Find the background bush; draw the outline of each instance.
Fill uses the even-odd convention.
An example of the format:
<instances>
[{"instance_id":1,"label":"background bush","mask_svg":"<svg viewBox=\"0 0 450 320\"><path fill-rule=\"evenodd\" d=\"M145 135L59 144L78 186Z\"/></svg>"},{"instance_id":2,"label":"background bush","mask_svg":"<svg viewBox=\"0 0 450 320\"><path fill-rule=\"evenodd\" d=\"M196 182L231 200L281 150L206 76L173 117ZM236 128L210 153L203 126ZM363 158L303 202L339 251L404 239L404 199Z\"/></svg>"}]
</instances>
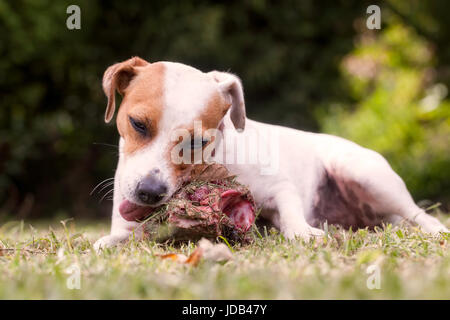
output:
<instances>
[{"instance_id":1,"label":"background bush","mask_svg":"<svg viewBox=\"0 0 450 320\"><path fill-rule=\"evenodd\" d=\"M106 100L101 89L101 75L109 65L136 55L151 61L174 60L195 66L204 71L215 69L234 72L243 79L249 118L309 130L336 133L381 152L405 179L416 200L427 199L442 201L447 208L450 200L449 103L446 95L450 77L449 19L446 1L392 1L379 3L382 11L382 29L369 32L365 27L366 7L374 1L347 0L318 2L313 0L291 1L184 1L180 2L132 1L6 1L0 1L0 218L31 218L57 216L95 217L109 215L111 204L107 201L97 204L102 195L90 196L90 192L98 182L113 175L117 157L116 148L118 135L113 125L104 125L103 116ZM81 7L81 30L68 30L66 9L72 3Z\"/></svg>"}]
</instances>

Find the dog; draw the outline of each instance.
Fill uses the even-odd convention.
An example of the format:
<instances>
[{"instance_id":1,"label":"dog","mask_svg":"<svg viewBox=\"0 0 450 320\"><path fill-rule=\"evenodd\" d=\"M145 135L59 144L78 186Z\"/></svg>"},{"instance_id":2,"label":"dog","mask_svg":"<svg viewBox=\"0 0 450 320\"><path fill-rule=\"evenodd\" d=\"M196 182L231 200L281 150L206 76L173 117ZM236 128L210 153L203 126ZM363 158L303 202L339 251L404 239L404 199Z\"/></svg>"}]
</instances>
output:
<instances>
[{"instance_id":1,"label":"dog","mask_svg":"<svg viewBox=\"0 0 450 320\"><path fill-rule=\"evenodd\" d=\"M171 150L175 148L178 140L172 138L172 132L181 129L193 132L193 122L201 122L200 132L205 135L208 129L216 129L223 133L222 138L201 141L201 149L213 145L216 149L227 142L239 142L255 133L264 136L276 137L275 152L279 167L265 175L261 163L225 163L228 170L250 189L258 206L264 207L261 215L279 229L288 240L299 237L307 240L311 237L325 235L320 226L324 223L337 224L347 228L372 228L385 222L394 224L404 220L419 226L426 232L433 234L449 231L446 227L415 204L403 181L391 168L387 161L378 153L336 136L306 132L285 127L266 124L250 120L246 116L243 89L240 79L232 73L214 71L206 73L181 63L167 62L150 63L137 57L110 66L105 72L103 78L103 88L108 100L104 121L110 122L115 112L115 97L116 91L123 96L116 122L120 136L118 165L115 174L111 234L101 238L93 245L96 250L127 241L132 234L136 240L144 236L138 222L125 220L120 211L132 212L141 208L156 207L168 200L177 189L183 176L192 164L172 162ZM232 148L222 148L222 154L226 157Z\"/></svg>"}]
</instances>

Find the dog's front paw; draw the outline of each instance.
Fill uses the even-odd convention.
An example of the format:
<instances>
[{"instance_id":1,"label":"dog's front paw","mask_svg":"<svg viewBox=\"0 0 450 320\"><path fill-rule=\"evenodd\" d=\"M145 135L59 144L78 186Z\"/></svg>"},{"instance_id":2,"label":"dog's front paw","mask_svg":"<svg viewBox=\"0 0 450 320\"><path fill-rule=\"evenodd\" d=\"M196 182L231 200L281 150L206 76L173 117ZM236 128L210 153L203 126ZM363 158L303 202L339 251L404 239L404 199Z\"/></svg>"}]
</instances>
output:
<instances>
[{"instance_id":1,"label":"dog's front paw","mask_svg":"<svg viewBox=\"0 0 450 320\"><path fill-rule=\"evenodd\" d=\"M108 235L101 238L95 242L94 247L95 251L98 252L102 249L112 247L126 240L127 239L122 236L112 235Z\"/></svg>"},{"instance_id":2,"label":"dog's front paw","mask_svg":"<svg viewBox=\"0 0 450 320\"><path fill-rule=\"evenodd\" d=\"M325 235L324 231L320 229L309 226L305 226L305 227L300 228L297 230L290 229L284 230L282 232L285 237L290 240L292 240L296 238L300 238L306 241L308 241L313 237L321 237Z\"/></svg>"}]
</instances>

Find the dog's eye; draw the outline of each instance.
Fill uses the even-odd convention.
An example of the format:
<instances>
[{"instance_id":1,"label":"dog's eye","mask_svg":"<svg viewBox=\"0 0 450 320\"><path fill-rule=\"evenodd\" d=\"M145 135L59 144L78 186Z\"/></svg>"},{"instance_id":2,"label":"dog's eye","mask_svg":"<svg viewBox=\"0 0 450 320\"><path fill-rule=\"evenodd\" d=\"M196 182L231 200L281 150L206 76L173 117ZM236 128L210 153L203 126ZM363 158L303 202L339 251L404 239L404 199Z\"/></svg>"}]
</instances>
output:
<instances>
[{"instance_id":1,"label":"dog's eye","mask_svg":"<svg viewBox=\"0 0 450 320\"><path fill-rule=\"evenodd\" d=\"M202 139L201 141L201 144L199 144L197 140L200 140L198 139L192 139L191 142L191 149L198 149L203 147L210 141L206 139Z\"/></svg>"},{"instance_id":2,"label":"dog's eye","mask_svg":"<svg viewBox=\"0 0 450 320\"><path fill-rule=\"evenodd\" d=\"M146 135L147 133L147 128L144 123L141 122L132 118L133 117L129 117L129 120L133 128L139 133L143 135Z\"/></svg>"}]
</instances>

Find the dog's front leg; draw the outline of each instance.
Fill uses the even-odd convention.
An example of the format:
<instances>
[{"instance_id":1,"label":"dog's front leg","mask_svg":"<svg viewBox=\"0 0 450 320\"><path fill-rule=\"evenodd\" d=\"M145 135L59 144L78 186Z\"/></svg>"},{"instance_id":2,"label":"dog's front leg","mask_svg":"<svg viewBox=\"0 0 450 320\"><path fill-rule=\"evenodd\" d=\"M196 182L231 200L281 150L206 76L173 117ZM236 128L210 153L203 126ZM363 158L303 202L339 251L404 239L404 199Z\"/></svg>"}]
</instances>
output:
<instances>
[{"instance_id":1,"label":"dog's front leg","mask_svg":"<svg viewBox=\"0 0 450 320\"><path fill-rule=\"evenodd\" d=\"M96 241L94 245L94 250L98 251L103 248L106 248L114 246L120 243L125 242L132 238L139 240L143 237L143 233L138 223L134 222L130 222L126 221L120 216L117 218L113 212L111 234L103 237ZM120 219L124 221L117 221Z\"/></svg>"},{"instance_id":2,"label":"dog's front leg","mask_svg":"<svg viewBox=\"0 0 450 320\"><path fill-rule=\"evenodd\" d=\"M121 196L118 184L118 175L116 174L114 186L113 207L112 215L111 234L103 237L96 241L94 245L94 250L98 251L102 248L112 247L122 242L128 241L129 239L133 237L138 240L142 238L143 234L143 229L140 223L131 221L127 221L121 216L119 211L119 207L123 200L123 197Z\"/></svg>"},{"instance_id":3,"label":"dog's front leg","mask_svg":"<svg viewBox=\"0 0 450 320\"><path fill-rule=\"evenodd\" d=\"M300 237L308 241L313 236L323 236L324 232L321 230L310 226L305 219L304 205L298 191L294 186L289 184L290 185L284 185L276 191L275 201L279 215L279 224L280 230L285 237L289 239L293 239L296 237Z\"/></svg>"}]
</instances>

